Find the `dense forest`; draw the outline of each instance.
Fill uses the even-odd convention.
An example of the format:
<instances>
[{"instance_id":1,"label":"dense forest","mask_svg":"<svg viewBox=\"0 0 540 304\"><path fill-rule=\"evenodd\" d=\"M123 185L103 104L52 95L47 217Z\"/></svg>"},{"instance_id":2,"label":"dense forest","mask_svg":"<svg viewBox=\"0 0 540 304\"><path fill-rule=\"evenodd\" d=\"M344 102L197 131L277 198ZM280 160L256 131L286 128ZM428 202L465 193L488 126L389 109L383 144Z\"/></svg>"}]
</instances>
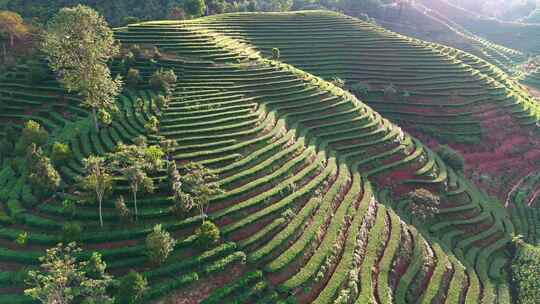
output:
<instances>
[{"instance_id":1,"label":"dense forest","mask_svg":"<svg viewBox=\"0 0 540 304\"><path fill-rule=\"evenodd\" d=\"M102 14L110 24L117 26L139 20L174 19L182 19L209 14L217 14L227 12L285 11L309 8L325 8L339 10L356 9L375 10L384 4L396 2L392 0L368 0L364 1L350 0L205 0L148 0L144 1L132 0L117 0L113 1L103 0L64 0L48 1L16 0L5 0L0 2L0 9L14 11L26 18L41 22L48 20L59 8L80 4L84 4L94 8Z\"/></svg>"}]
</instances>

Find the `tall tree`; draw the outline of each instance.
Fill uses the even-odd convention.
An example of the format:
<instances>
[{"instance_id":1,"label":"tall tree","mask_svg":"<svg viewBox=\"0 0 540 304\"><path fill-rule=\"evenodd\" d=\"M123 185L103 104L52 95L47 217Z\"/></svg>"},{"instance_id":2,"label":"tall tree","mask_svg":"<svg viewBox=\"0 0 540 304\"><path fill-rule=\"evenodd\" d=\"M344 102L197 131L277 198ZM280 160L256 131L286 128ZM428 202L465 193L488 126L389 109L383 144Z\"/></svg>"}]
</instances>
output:
<instances>
[{"instance_id":1,"label":"tall tree","mask_svg":"<svg viewBox=\"0 0 540 304\"><path fill-rule=\"evenodd\" d=\"M3 61L5 61L7 56L7 51L6 42L9 42L9 47L13 48L15 44L15 41L18 37L19 39L25 36L29 33L29 28L24 22L23 18L18 14L14 12L8 11L0 11L0 39L7 41L2 44Z\"/></svg>"},{"instance_id":2,"label":"tall tree","mask_svg":"<svg viewBox=\"0 0 540 304\"><path fill-rule=\"evenodd\" d=\"M59 174L52 164L51 160L43 153L42 149L36 146L36 144L31 144L27 157L29 165L29 180L34 189L40 196L44 196L56 190L60 186L61 178Z\"/></svg>"},{"instance_id":3,"label":"tall tree","mask_svg":"<svg viewBox=\"0 0 540 304\"><path fill-rule=\"evenodd\" d=\"M187 212L194 208L198 209L202 221L204 224L206 217L206 210L212 197L223 192L215 181L219 178L214 172L198 163L192 162L184 166L185 174L179 174L174 166L169 173L171 181L171 186L175 199L175 204L173 207L173 211L180 213Z\"/></svg>"},{"instance_id":4,"label":"tall tree","mask_svg":"<svg viewBox=\"0 0 540 304\"><path fill-rule=\"evenodd\" d=\"M139 191L143 191L151 193L154 191L154 183L149 174L158 170L163 166L163 160L164 154L158 146L152 146L148 147L144 144L136 145L129 145L119 144L115 152L108 155L114 170L122 175L125 179L129 181L130 187L133 197L135 213L135 219L137 220L138 216L137 195Z\"/></svg>"},{"instance_id":5,"label":"tall tree","mask_svg":"<svg viewBox=\"0 0 540 304\"><path fill-rule=\"evenodd\" d=\"M106 194L110 193L113 187L113 178L107 165L104 158L95 156L90 156L84 160L84 163L86 174L81 181L82 187L87 191L92 193L91 197L95 198L98 203L100 226L103 227L102 206L102 202Z\"/></svg>"},{"instance_id":6,"label":"tall tree","mask_svg":"<svg viewBox=\"0 0 540 304\"><path fill-rule=\"evenodd\" d=\"M79 5L72 8L63 8L48 24L42 49L47 56L50 65L53 70L60 73L62 82L68 91L76 91L84 97L82 105L91 109L96 130L99 130L98 113L116 111L115 98L120 92L122 83L119 78L113 79L106 63L119 52L119 47L115 42L112 31L102 16L87 6Z\"/></svg>"}]
</instances>

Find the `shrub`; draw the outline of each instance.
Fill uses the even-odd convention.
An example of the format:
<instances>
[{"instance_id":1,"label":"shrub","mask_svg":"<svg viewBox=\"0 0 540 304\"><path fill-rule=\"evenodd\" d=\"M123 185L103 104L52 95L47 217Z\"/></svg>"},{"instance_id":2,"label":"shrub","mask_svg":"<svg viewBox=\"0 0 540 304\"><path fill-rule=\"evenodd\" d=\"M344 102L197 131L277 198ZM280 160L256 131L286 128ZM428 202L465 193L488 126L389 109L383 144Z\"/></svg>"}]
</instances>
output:
<instances>
[{"instance_id":1,"label":"shrub","mask_svg":"<svg viewBox=\"0 0 540 304\"><path fill-rule=\"evenodd\" d=\"M15 149L18 154L22 154L26 152L27 148L32 144L34 144L39 147L47 143L49 135L47 131L37 122L29 119L26 123L18 142L17 143Z\"/></svg>"},{"instance_id":2,"label":"shrub","mask_svg":"<svg viewBox=\"0 0 540 304\"><path fill-rule=\"evenodd\" d=\"M335 85L335 86L340 88L344 88L346 83L345 82L342 78L336 76L332 78L331 83Z\"/></svg>"},{"instance_id":3,"label":"shrub","mask_svg":"<svg viewBox=\"0 0 540 304\"><path fill-rule=\"evenodd\" d=\"M62 231L62 235L64 242L68 242L79 241L82 233L82 228L80 224L76 222L68 222L63 225Z\"/></svg>"},{"instance_id":4,"label":"shrub","mask_svg":"<svg viewBox=\"0 0 540 304\"><path fill-rule=\"evenodd\" d=\"M147 236L146 241L146 252L148 257L152 263L159 264L163 263L174 249L174 247L176 244L176 240L172 238L168 232L162 229L161 224L156 224L152 232Z\"/></svg>"},{"instance_id":5,"label":"shrub","mask_svg":"<svg viewBox=\"0 0 540 304\"><path fill-rule=\"evenodd\" d=\"M163 109L168 107L170 102L170 98L163 96L165 95L159 94L156 99L156 105L157 105L159 109Z\"/></svg>"},{"instance_id":6,"label":"shrub","mask_svg":"<svg viewBox=\"0 0 540 304\"><path fill-rule=\"evenodd\" d=\"M196 244L201 248L207 249L213 246L219 242L220 238L220 232L219 227L210 221L204 221L201 225L196 231L197 239Z\"/></svg>"},{"instance_id":7,"label":"shrub","mask_svg":"<svg viewBox=\"0 0 540 304\"><path fill-rule=\"evenodd\" d=\"M156 116L151 116L149 120L144 126L145 129L147 133L151 134L155 134L158 133L159 129L159 121Z\"/></svg>"},{"instance_id":8,"label":"shrub","mask_svg":"<svg viewBox=\"0 0 540 304\"><path fill-rule=\"evenodd\" d=\"M279 48L273 48L272 51L272 59L275 60L279 60L281 55L280 50Z\"/></svg>"},{"instance_id":9,"label":"shrub","mask_svg":"<svg viewBox=\"0 0 540 304\"><path fill-rule=\"evenodd\" d=\"M170 93L171 85L172 85L177 82L177 77L175 73L172 69L170 70L159 69L152 75L149 81L150 86L155 89L158 90L166 92L168 94Z\"/></svg>"},{"instance_id":10,"label":"shrub","mask_svg":"<svg viewBox=\"0 0 540 304\"><path fill-rule=\"evenodd\" d=\"M537 279L540 278L540 248L529 244L523 244L518 247L517 255L515 256L511 266L512 280L516 287L518 296L517 297L519 304L531 304L540 303L540 280Z\"/></svg>"},{"instance_id":11,"label":"shrub","mask_svg":"<svg viewBox=\"0 0 540 304\"><path fill-rule=\"evenodd\" d=\"M69 145L59 142L55 142L52 147L51 156L51 160L52 160L54 164L59 165L65 164L72 156L72 152L69 146Z\"/></svg>"},{"instance_id":12,"label":"shrub","mask_svg":"<svg viewBox=\"0 0 540 304\"><path fill-rule=\"evenodd\" d=\"M110 112L104 109L99 109L98 114L98 118L101 123L107 126L108 126L112 124L112 117Z\"/></svg>"},{"instance_id":13,"label":"shrub","mask_svg":"<svg viewBox=\"0 0 540 304\"><path fill-rule=\"evenodd\" d=\"M128 274L121 278L117 291L116 298L119 304L133 304L142 303L142 299L144 294L148 288L148 283L146 279L142 275L135 271L131 270Z\"/></svg>"},{"instance_id":14,"label":"shrub","mask_svg":"<svg viewBox=\"0 0 540 304\"><path fill-rule=\"evenodd\" d=\"M135 105L136 110L142 113L145 111L145 103L143 99L139 97L135 100L134 106Z\"/></svg>"},{"instance_id":15,"label":"shrub","mask_svg":"<svg viewBox=\"0 0 540 304\"><path fill-rule=\"evenodd\" d=\"M140 46L141 45L136 44L133 44L129 45L129 51L137 58L139 58L141 56L142 50Z\"/></svg>"},{"instance_id":16,"label":"shrub","mask_svg":"<svg viewBox=\"0 0 540 304\"><path fill-rule=\"evenodd\" d=\"M141 81L140 71L138 69L130 68L127 73L126 78L126 84L131 87L136 87Z\"/></svg>"},{"instance_id":17,"label":"shrub","mask_svg":"<svg viewBox=\"0 0 540 304\"><path fill-rule=\"evenodd\" d=\"M142 135L141 135L132 140L134 141L133 142L136 146L141 147L146 147L147 145L147 141L148 141L146 137Z\"/></svg>"},{"instance_id":18,"label":"shrub","mask_svg":"<svg viewBox=\"0 0 540 304\"><path fill-rule=\"evenodd\" d=\"M463 171L465 165L465 161L462 155L457 151L453 149L446 145L441 145L436 151L436 152L444 162L450 166L450 167L459 172Z\"/></svg>"},{"instance_id":19,"label":"shrub","mask_svg":"<svg viewBox=\"0 0 540 304\"><path fill-rule=\"evenodd\" d=\"M35 149L35 145L33 150L30 154L29 169L30 169L29 180L34 190L34 193L38 193L42 196L46 195L57 189L60 185L61 179L59 174L53 166L51 160L42 153L41 149Z\"/></svg>"},{"instance_id":20,"label":"shrub","mask_svg":"<svg viewBox=\"0 0 540 304\"><path fill-rule=\"evenodd\" d=\"M25 246L27 244L28 240L28 233L26 232L21 232L17 237L15 241L19 246Z\"/></svg>"},{"instance_id":21,"label":"shrub","mask_svg":"<svg viewBox=\"0 0 540 304\"><path fill-rule=\"evenodd\" d=\"M131 212L127 206L125 202L125 200L123 196L119 196L115 203L115 207L120 217L123 221L127 221L129 220L131 216Z\"/></svg>"},{"instance_id":22,"label":"shrub","mask_svg":"<svg viewBox=\"0 0 540 304\"><path fill-rule=\"evenodd\" d=\"M408 194L408 197L410 201L409 206L409 210L413 216L421 218L423 220L434 217L438 213L440 202L440 198L426 189L420 188L421 189L416 189Z\"/></svg>"}]
</instances>

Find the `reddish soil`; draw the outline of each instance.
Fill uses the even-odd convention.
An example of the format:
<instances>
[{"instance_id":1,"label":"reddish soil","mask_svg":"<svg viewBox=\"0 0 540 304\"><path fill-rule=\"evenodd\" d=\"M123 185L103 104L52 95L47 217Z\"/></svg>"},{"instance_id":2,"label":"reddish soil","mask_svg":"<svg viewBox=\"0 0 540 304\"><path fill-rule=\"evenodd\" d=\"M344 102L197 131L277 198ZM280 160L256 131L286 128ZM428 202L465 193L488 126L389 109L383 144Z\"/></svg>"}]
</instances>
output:
<instances>
[{"instance_id":1,"label":"reddish soil","mask_svg":"<svg viewBox=\"0 0 540 304\"><path fill-rule=\"evenodd\" d=\"M204 280L200 280L195 283L176 291L171 295L165 299L154 302L157 304L197 304L201 302L205 299L215 290L233 282L242 276L246 271L246 265L236 265L221 273L204 278Z\"/></svg>"}]
</instances>

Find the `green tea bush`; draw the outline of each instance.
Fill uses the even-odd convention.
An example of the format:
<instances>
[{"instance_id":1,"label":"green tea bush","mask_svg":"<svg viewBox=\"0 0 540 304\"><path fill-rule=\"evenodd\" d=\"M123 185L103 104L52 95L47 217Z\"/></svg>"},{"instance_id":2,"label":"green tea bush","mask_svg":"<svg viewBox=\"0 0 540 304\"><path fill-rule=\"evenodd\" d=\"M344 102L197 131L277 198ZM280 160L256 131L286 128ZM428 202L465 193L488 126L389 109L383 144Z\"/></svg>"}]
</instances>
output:
<instances>
[{"instance_id":1,"label":"green tea bush","mask_svg":"<svg viewBox=\"0 0 540 304\"><path fill-rule=\"evenodd\" d=\"M117 290L116 299L119 304L135 304L142 303L143 296L145 292L148 288L148 281L142 275L135 271L131 270L128 274L120 279L119 285Z\"/></svg>"}]
</instances>

